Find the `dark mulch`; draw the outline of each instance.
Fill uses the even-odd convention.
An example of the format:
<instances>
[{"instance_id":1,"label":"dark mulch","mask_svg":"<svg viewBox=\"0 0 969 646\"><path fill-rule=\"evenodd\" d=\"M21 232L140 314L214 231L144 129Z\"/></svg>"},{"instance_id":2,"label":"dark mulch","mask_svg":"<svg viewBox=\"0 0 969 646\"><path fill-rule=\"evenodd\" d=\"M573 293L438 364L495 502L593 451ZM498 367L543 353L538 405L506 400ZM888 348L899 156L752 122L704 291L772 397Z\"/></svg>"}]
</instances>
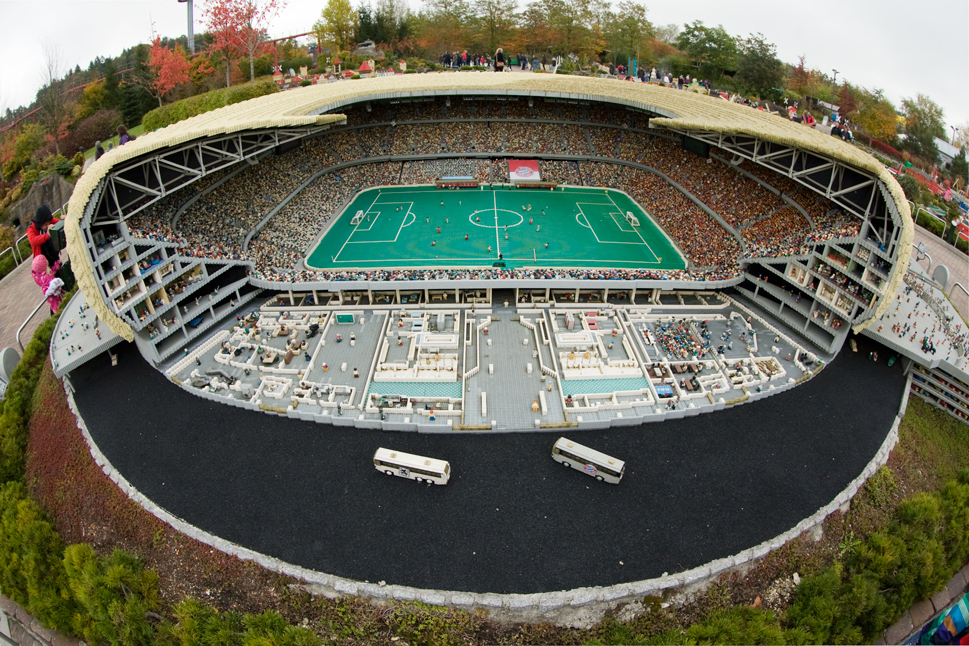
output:
<instances>
[{"instance_id":1,"label":"dark mulch","mask_svg":"<svg viewBox=\"0 0 969 646\"><path fill-rule=\"evenodd\" d=\"M98 360L72 374L79 408L101 450L134 486L175 515L213 534L302 566L354 579L458 590L526 593L633 581L689 568L735 553L785 531L835 497L869 462L891 426L905 384L900 367L867 361L868 341L859 337L860 353L845 352L808 384L760 402L676 422L601 432L571 432L578 440L627 461L627 473L619 487L600 483L551 461L549 454L555 435L531 433L469 436L386 433L329 427L217 405L182 391L143 361L133 347L121 348L117 368ZM370 459L378 445L448 459L455 474L447 487L430 487L376 473Z\"/></svg>"}]
</instances>

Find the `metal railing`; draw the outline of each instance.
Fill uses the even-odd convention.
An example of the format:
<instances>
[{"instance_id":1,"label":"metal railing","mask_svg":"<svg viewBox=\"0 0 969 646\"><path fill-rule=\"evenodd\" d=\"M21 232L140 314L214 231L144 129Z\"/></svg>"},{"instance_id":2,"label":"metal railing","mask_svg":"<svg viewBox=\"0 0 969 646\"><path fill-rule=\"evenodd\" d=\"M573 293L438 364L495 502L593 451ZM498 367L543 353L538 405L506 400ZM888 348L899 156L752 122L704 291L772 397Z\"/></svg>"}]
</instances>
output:
<instances>
[{"instance_id":1,"label":"metal railing","mask_svg":"<svg viewBox=\"0 0 969 646\"><path fill-rule=\"evenodd\" d=\"M20 251L20 243L28 237L26 233L16 240L13 247L19 259L18 264L22 263L25 259Z\"/></svg>"},{"instance_id":2,"label":"metal railing","mask_svg":"<svg viewBox=\"0 0 969 646\"><path fill-rule=\"evenodd\" d=\"M25 328L41 308L43 306L48 303L46 297L45 297L19 327L16 333L16 339L18 344L23 352L25 348L20 338L21 334Z\"/></svg>"},{"instance_id":3,"label":"metal railing","mask_svg":"<svg viewBox=\"0 0 969 646\"><path fill-rule=\"evenodd\" d=\"M920 210L938 221L943 223L943 230L941 238L944 242L945 239L945 233L949 222L944 218L943 218L929 210L925 207L921 205L917 205L910 200L906 200L915 210L914 224L918 225L918 219Z\"/></svg>"}]
</instances>

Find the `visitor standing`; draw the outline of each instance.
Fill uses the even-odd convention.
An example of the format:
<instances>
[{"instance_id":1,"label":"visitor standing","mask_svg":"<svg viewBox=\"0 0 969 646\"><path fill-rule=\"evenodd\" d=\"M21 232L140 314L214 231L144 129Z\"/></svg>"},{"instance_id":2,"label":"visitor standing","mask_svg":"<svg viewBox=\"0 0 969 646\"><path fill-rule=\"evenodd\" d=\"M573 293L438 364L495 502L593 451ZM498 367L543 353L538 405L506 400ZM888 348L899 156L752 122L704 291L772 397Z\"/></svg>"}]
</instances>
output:
<instances>
[{"instance_id":1,"label":"visitor standing","mask_svg":"<svg viewBox=\"0 0 969 646\"><path fill-rule=\"evenodd\" d=\"M51 310L51 315L56 314L60 306L63 295L63 288L64 284L63 280L57 277L56 273L60 266L58 261L53 266L49 268L47 260L43 255L34 256L31 266L31 274L33 279L44 292L48 304Z\"/></svg>"},{"instance_id":2,"label":"visitor standing","mask_svg":"<svg viewBox=\"0 0 969 646\"><path fill-rule=\"evenodd\" d=\"M505 65L505 60L502 48L499 47L496 51L495 58L495 68L496 72L503 72Z\"/></svg>"},{"instance_id":3,"label":"visitor standing","mask_svg":"<svg viewBox=\"0 0 969 646\"><path fill-rule=\"evenodd\" d=\"M55 249L48 230L51 225L58 223L59 219L53 217L48 205L41 205L37 210L33 219L26 232L34 257L42 255L46 258L48 265L54 266L58 259L58 254Z\"/></svg>"}]
</instances>

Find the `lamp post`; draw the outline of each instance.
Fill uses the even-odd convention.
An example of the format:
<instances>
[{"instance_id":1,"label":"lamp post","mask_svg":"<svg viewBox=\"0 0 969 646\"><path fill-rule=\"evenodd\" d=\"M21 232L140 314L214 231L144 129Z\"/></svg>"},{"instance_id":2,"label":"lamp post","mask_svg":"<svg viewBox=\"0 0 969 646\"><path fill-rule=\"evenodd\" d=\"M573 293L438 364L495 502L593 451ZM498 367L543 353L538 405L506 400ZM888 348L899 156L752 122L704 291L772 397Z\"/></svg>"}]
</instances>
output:
<instances>
[{"instance_id":1,"label":"lamp post","mask_svg":"<svg viewBox=\"0 0 969 646\"><path fill-rule=\"evenodd\" d=\"M834 81L832 81L836 84L837 79L837 75L839 72L838 70L834 69L833 68L834 77Z\"/></svg>"},{"instance_id":2,"label":"lamp post","mask_svg":"<svg viewBox=\"0 0 969 646\"><path fill-rule=\"evenodd\" d=\"M952 127L950 124L950 130L951 128L953 132L951 144L955 147L956 141L956 133L961 129L953 125Z\"/></svg>"},{"instance_id":3,"label":"lamp post","mask_svg":"<svg viewBox=\"0 0 969 646\"><path fill-rule=\"evenodd\" d=\"M187 42L189 50L193 54L195 53L193 15L193 0L178 0L179 3L187 3L187 20L188 24L187 37Z\"/></svg>"}]
</instances>

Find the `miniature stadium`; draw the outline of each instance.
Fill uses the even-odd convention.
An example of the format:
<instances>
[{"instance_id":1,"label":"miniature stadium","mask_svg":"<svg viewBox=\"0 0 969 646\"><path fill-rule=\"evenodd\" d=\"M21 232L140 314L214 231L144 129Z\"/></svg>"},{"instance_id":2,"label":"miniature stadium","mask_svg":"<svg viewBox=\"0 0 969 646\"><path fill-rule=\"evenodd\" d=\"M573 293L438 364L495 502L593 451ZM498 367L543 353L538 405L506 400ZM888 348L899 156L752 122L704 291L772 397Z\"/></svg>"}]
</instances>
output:
<instances>
[{"instance_id":1,"label":"miniature stadium","mask_svg":"<svg viewBox=\"0 0 969 646\"><path fill-rule=\"evenodd\" d=\"M317 85L230 106L146 135L103 156L78 182L66 217L67 245L80 289L56 328L50 354L57 376L64 376L93 452L118 484L160 518L209 544L316 585L314 591L502 610L511 619L525 606L541 607L547 619L709 581L811 530L852 496L895 444L898 415L910 390L945 407L940 388L969 383L966 339L951 328L952 309L911 262L913 226L905 196L882 164L850 145L779 117L689 91L565 75L414 74ZM549 448L561 434L620 458L628 470L618 486L596 482L549 460ZM429 488L377 473L371 459L379 446L448 460L455 474L447 486ZM933 356L890 324L921 302L932 312ZM603 516L623 519L619 531L603 532ZM525 163L538 174L518 180L512 169ZM902 361L870 361L886 348Z\"/></svg>"}]
</instances>

